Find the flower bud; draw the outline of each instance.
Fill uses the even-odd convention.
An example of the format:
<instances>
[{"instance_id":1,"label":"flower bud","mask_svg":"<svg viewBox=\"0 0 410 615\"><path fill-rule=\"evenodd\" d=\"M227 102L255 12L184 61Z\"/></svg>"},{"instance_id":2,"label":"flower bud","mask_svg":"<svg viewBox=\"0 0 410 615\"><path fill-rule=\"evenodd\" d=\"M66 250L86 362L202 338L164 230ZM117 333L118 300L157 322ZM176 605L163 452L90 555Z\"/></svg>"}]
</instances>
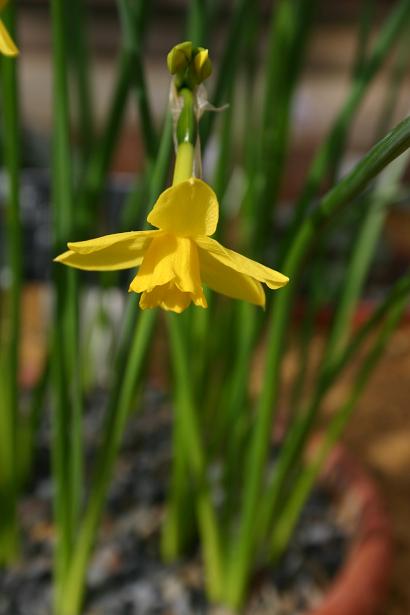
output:
<instances>
[{"instance_id":1,"label":"flower bud","mask_svg":"<svg viewBox=\"0 0 410 615\"><path fill-rule=\"evenodd\" d=\"M200 47L199 46L193 60L194 75L196 80L198 84L204 81L211 75L212 71L212 63L209 57L208 50Z\"/></svg>"},{"instance_id":2,"label":"flower bud","mask_svg":"<svg viewBox=\"0 0 410 615\"><path fill-rule=\"evenodd\" d=\"M192 58L192 41L187 41L174 46L168 54L167 59L167 64L169 72L173 75L183 73L187 69L191 62Z\"/></svg>"}]
</instances>

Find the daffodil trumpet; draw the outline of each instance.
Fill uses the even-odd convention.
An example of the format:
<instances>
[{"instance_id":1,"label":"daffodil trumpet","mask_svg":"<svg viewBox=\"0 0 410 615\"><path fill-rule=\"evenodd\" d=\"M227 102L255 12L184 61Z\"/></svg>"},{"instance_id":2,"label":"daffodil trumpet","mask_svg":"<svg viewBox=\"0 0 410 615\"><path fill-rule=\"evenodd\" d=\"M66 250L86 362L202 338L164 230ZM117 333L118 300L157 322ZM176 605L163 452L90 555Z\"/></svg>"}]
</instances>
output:
<instances>
[{"instance_id":1,"label":"daffodil trumpet","mask_svg":"<svg viewBox=\"0 0 410 615\"><path fill-rule=\"evenodd\" d=\"M176 127L177 152L172 186L161 194L146 219L157 230L131 231L68 244L69 250L58 256L56 261L78 269L102 271L139 268L129 287L130 292L141 293L140 309L159 307L165 310L181 313L192 303L198 307L207 308L207 303L202 284L219 293L264 307L265 295L262 283L271 289L278 289L288 283L288 277L225 247L211 237L216 231L219 214L219 204L215 193L209 185L193 175L197 129L197 117L195 107L195 89L182 85L178 90L183 102ZM201 51L193 57L198 59L193 67L201 76L204 72L209 73L208 56ZM174 59L176 65L188 70L184 62L187 51L186 48Z\"/></svg>"},{"instance_id":2,"label":"daffodil trumpet","mask_svg":"<svg viewBox=\"0 0 410 615\"><path fill-rule=\"evenodd\" d=\"M17 56L19 52L6 27L2 19L0 19L0 52L4 55L9 57L13 57ZM0 0L0 12L6 5L8 0Z\"/></svg>"}]
</instances>

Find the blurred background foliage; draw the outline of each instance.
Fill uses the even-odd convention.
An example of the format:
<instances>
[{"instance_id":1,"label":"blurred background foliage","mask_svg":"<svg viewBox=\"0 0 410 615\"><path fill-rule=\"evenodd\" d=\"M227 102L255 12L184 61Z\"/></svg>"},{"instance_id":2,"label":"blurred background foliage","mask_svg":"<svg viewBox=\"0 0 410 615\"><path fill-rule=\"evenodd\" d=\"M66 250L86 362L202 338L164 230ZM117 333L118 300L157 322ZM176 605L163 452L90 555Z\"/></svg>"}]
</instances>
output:
<instances>
[{"instance_id":1,"label":"blurred background foliage","mask_svg":"<svg viewBox=\"0 0 410 615\"><path fill-rule=\"evenodd\" d=\"M248 254L279 269L291 247L298 224L317 206L320 196L351 171L366 152L408 113L409 74L408 69L409 43L408 2L288 2L246 2L140 2L132 14L123 11L131 3L108 1L72 2L73 10L59 15L62 4L54 1L53 41L49 2L19 2L19 75L22 140L20 153L9 145L6 119L1 132L7 169L21 153L21 189L22 237L15 236L14 248L22 241L21 262L0 233L0 282L3 288L3 330L19 327L9 307L22 291L21 365L15 385L35 393L23 399L28 419L20 450L29 451L40 415L49 373L50 331L68 342L53 362L74 366L77 354L83 358L80 382L77 365L67 380L54 372L55 402L58 407L54 456L55 472L67 472L74 493L81 470L81 450L74 450L80 434L82 394L112 379L111 350L120 348L116 369L132 366L113 381L106 435L120 406L124 422L138 389L131 375L141 368L153 323L152 316L144 316L148 327L137 329L138 344L118 344L119 331L131 340L136 318L136 302L125 294L126 276L82 276L80 305L78 277L71 272L55 273L57 310L52 330L50 302L51 258L68 240L143 226L146 212L167 180L171 150L171 123L166 118L169 83L164 58L174 43L187 37L211 49L215 70L207 85L210 102L218 106L229 102L229 111L205 116L201 127L205 178L213 185L221 201L221 232L229 239L229 245L243 247ZM217 301L211 306L218 325L219 336L208 336L209 316L186 314L181 318L188 335L183 343L204 348L204 355L191 361L192 372L175 374L181 381L193 378L195 397L206 409L200 420L206 433L216 426L213 454L217 454L239 408L255 400L261 387L266 392L260 403L266 407L277 396L277 414L291 423L313 390L312 415L315 419L328 383L326 369L338 364L352 328L356 333L377 304L382 306L394 282L407 273L410 254L410 220L408 184L403 157L360 194L352 193L355 205L336 217L316 241L303 265L292 311L289 352L284 356L273 353L266 373L282 379L280 394L261 376L260 357L266 349L266 324L269 318L238 304ZM169 386L168 360L161 323L147 371L148 381L165 390ZM237 459L249 418L245 411L235 427L234 443L227 453ZM10 263L23 268L24 284L9 295ZM107 480L123 425L115 436L102 481ZM277 331L282 318L271 313L277 328L269 348L280 347L285 333ZM2 96L3 116L13 121L13 101ZM80 340L73 334L78 328L78 304L84 333ZM64 416L69 417L72 441L64 435ZM22 476L30 466L31 452L22 458ZM4 89L15 77L3 67ZM74 510L72 520L59 520L74 529L79 510ZM183 351L174 338L174 365ZM3 173L0 189L5 201L8 187ZM221 418L213 411L217 402L226 409ZM54 97L51 51L54 47ZM350 380L361 379L358 366ZM16 397L16 387L2 387ZM122 313L129 302L124 326ZM289 305L282 299L282 315Z\"/></svg>"}]
</instances>

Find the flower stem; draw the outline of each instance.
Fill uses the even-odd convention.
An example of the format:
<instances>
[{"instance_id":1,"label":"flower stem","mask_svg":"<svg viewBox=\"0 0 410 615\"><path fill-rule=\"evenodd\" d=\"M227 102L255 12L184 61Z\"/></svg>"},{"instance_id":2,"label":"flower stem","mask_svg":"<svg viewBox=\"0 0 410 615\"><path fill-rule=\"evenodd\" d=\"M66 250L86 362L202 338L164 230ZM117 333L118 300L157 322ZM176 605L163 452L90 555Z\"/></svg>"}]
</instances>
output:
<instances>
[{"instance_id":1,"label":"flower stem","mask_svg":"<svg viewBox=\"0 0 410 615\"><path fill-rule=\"evenodd\" d=\"M197 119L195 115L194 100L194 93L189 89L185 87L180 90L179 95L183 101L183 106L178 119L176 127L176 139L178 144L173 179L173 186L192 177L193 173L195 151L195 147L197 136Z\"/></svg>"},{"instance_id":2,"label":"flower stem","mask_svg":"<svg viewBox=\"0 0 410 615\"><path fill-rule=\"evenodd\" d=\"M270 317L270 327L267 346L268 350L265 367L265 375L257 409L256 424L250 444L250 450L244 480L244 505L237 536L233 540L227 581L225 591L225 600L231 607L236 608L242 603L248 580L251 566L255 553L255 540L258 529L255 521L258 511L270 441L271 428L277 411L277 402L286 330L290 317L297 277L301 263L309 247L323 225L341 208L349 204L383 168L410 146L410 119L407 118L373 148L344 179L324 196L315 210L300 227L286 256L283 269L293 282L277 294L271 308Z\"/></svg>"},{"instance_id":3,"label":"flower stem","mask_svg":"<svg viewBox=\"0 0 410 615\"><path fill-rule=\"evenodd\" d=\"M193 398L193 392L190 384L190 372L187 354L182 333L181 321L173 315L169 315L167 320L170 336L172 361L175 374L176 392L179 405L178 412L179 428L184 435L184 446L173 454L182 455L182 460L187 470L192 473L196 493L195 500L205 563L206 575L206 581L208 588L208 594L211 600L217 601L221 596L223 578L222 573L222 556L219 530L206 474L207 464L197 416ZM175 459L175 463L179 460Z\"/></svg>"},{"instance_id":4,"label":"flower stem","mask_svg":"<svg viewBox=\"0 0 410 615\"><path fill-rule=\"evenodd\" d=\"M114 380L111 388L101 447L96 461L91 493L80 524L68 569L55 611L57 615L79 615L84 595L87 566L96 537L116 459L132 401L134 392L142 372L143 364L155 321L155 312L149 309L138 316L137 307L137 299L134 295L129 301L124 319L123 333L119 345L114 372ZM171 133L168 129L169 123L167 120L162 136L158 155L150 174L149 201L155 200L163 187L168 166L168 154L171 143Z\"/></svg>"},{"instance_id":5,"label":"flower stem","mask_svg":"<svg viewBox=\"0 0 410 615\"><path fill-rule=\"evenodd\" d=\"M184 142L178 146L175 164L172 186L192 177L192 173L194 156L194 148L192 144L188 142Z\"/></svg>"},{"instance_id":6,"label":"flower stem","mask_svg":"<svg viewBox=\"0 0 410 615\"><path fill-rule=\"evenodd\" d=\"M179 423L173 428L177 430L176 439L182 445L174 448L174 477L178 477L183 467L192 474L196 495L195 499L200 535L201 533L209 597L217 601L221 594L222 572L222 557L219 530L206 474L206 460L192 387L188 384L192 381L181 320L169 314L167 319L170 337L172 361L175 374L176 419ZM194 108L194 93L187 88L181 88L180 95L183 99L183 106L176 127L176 134L178 145L173 180L173 186L192 177L197 133L197 121ZM162 538L164 556L171 557L182 542L179 513L181 501L186 495L186 482L174 480L173 489L168 506L168 515ZM180 487L180 493L174 492Z\"/></svg>"},{"instance_id":7,"label":"flower stem","mask_svg":"<svg viewBox=\"0 0 410 615\"><path fill-rule=\"evenodd\" d=\"M8 329L5 333L5 339L1 340L1 359L2 381L0 387L1 400L0 425L0 527L4 525L0 532L0 564L12 562L17 557L18 547L18 539L16 514L17 496L17 426L19 401L18 390L18 378L21 312L22 258L22 232L20 216L19 180L21 156L17 71L16 60L11 58L3 58L1 65L2 107L4 126L4 159L8 183L8 190L6 212L6 228L5 233L8 259L11 273L9 292L9 302L7 307ZM14 39L15 6L9 5L2 15Z\"/></svg>"},{"instance_id":8,"label":"flower stem","mask_svg":"<svg viewBox=\"0 0 410 615\"><path fill-rule=\"evenodd\" d=\"M55 310L55 328L53 338L52 363L53 391L54 395L52 452L53 474L55 482L55 495L54 502L58 535L55 562L56 586L56 601L61 587L61 582L67 568L76 528L79 518L83 492L82 441L82 402L80 388L80 373L78 343L78 284L77 271L60 269L55 270L56 293ZM66 18L63 0L51 0L51 12L53 43L53 99L54 103L53 182L53 221L56 252L63 248L73 232L75 211L73 206L68 85Z\"/></svg>"}]
</instances>

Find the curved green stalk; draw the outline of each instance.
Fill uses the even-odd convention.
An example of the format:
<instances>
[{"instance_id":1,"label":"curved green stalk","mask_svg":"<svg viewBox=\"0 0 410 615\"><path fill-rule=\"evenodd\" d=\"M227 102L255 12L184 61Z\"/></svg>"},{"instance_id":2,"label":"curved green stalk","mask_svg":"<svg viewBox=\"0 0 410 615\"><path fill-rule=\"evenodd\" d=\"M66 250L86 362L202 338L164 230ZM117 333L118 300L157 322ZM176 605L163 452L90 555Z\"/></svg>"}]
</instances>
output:
<instances>
[{"instance_id":1,"label":"curved green stalk","mask_svg":"<svg viewBox=\"0 0 410 615\"><path fill-rule=\"evenodd\" d=\"M353 314L360 296L369 267L382 231L388 208L398 191L399 181L407 165L409 155L405 152L380 174L373 192L370 197L371 201L363 220L358 236L355 242L346 274L341 294L338 300L336 311L324 353L324 359L322 363L322 369L326 369L327 364L332 364L345 343L348 336Z\"/></svg>"},{"instance_id":2,"label":"curved green stalk","mask_svg":"<svg viewBox=\"0 0 410 615\"><path fill-rule=\"evenodd\" d=\"M56 551L56 599L58 602L61 581L67 568L76 528L79 518L83 492L82 445L81 423L82 405L79 371L78 332L78 300L77 271L61 269L55 270L56 298L52 358L53 391L54 395L52 458L56 487L54 504L58 530L58 539ZM67 78L67 47L64 4L62 0L52 0L51 9L53 44L53 94L54 112L53 175L54 237L55 251L59 252L64 248L74 229L74 215L72 193L72 178L70 145L69 104Z\"/></svg>"},{"instance_id":3,"label":"curved green stalk","mask_svg":"<svg viewBox=\"0 0 410 615\"><path fill-rule=\"evenodd\" d=\"M195 491L195 500L206 573L206 583L209 597L213 601L220 600L223 583L221 539L208 483L206 459L190 383L190 372L180 323L174 315L168 315L167 321L170 334L171 351L173 368L175 372L175 384L179 406L177 417L182 424L178 427L184 435L184 447L178 453L183 455L185 459L185 466L190 469L194 481Z\"/></svg>"},{"instance_id":4,"label":"curved green stalk","mask_svg":"<svg viewBox=\"0 0 410 615\"><path fill-rule=\"evenodd\" d=\"M353 85L352 89L327 138L321 146L314 159L308 174L305 186L295 208L292 223L285 237L285 251L287 250L308 209L310 202L317 192L327 172L334 168L340 158L352 119L363 98L367 91L368 85L375 76L383 63L392 47L396 42L401 32L408 22L410 14L410 0L402 0L392 11L378 38L374 48L363 68Z\"/></svg>"},{"instance_id":5,"label":"curved green stalk","mask_svg":"<svg viewBox=\"0 0 410 615\"><path fill-rule=\"evenodd\" d=\"M8 191L6 199L6 214L4 238L6 242L6 255L10 268L11 278L5 307L8 330L3 332L0 353L1 374L0 393L2 393L0 418L0 565L12 563L18 555L18 524L17 520L18 474L18 454L17 445L19 398L18 382L21 321L22 253L22 231L20 215L20 192L19 188L21 159L21 132L19 112L19 98L16 59L3 57L1 61L2 104L4 132L4 160L8 185ZM15 38L15 6L9 5L2 13L2 17L11 33Z\"/></svg>"},{"instance_id":6,"label":"curved green stalk","mask_svg":"<svg viewBox=\"0 0 410 615\"><path fill-rule=\"evenodd\" d=\"M206 46L207 24L208 20L207 9L207 0L191 0L189 7L187 28L188 34L188 40L191 40L194 46Z\"/></svg>"},{"instance_id":7,"label":"curved green stalk","mask_svg":"<svg viewBox=\"0 0 410 615\"><path fill-rule=\"evenodd\" d=\"M257 407L256 423L251 443L244 481L244 505L238 532L231 552L228 581L226 585L225 598L229 605L236 608L241 604L246 586L255 545L255 520L270 442L272 422L274 418L280 378L280 370L284 347L285 334L290 317L298 270L311 242L326 221L337 213L338 209L349 204L356 195L390 162L410 146L410 118L400 124L374 147L349 174L322 199L316 210L302 225L297 233L285 259L283 271L291 280L290 284L274 297L270 314L270 328L268 338L268 350L262 389Z\"/></svg>"},{"instance_id":8,"label":"curved green stalk","mask_svg":"<svg viewBox=\"0 0 410 615\"><path fill-rule=\"evenodd\" d=\"M156 313L149 310L139 315L136 296L131 296L128 300L122 335L117 353L116 364L103 433L102 443L94 470L95 478L81 524L78 529L76 540L60 594L60 600L56 607L56 615L78 615L81 611L81 605L83 600L86 572L92 548L97 535L98 526L103 510L116 458L136 387L141 374L155 322ZM164 183L168 167L169 154L172 139L170 129L163 132L159 149L160 153L151 172L149 201L153 202L158 196Z\"/></svg>"},{"instance_id":9,"label":"curved green stalk","mask_svg":"<svg viewBox=\"0 0 410 615\"><path fill-rule=\"evenodd\" d=\"M168 314L167 321L170 337L172 363L175 375L175 397L178 407L176 418L180 423L174 427L180 435L177 440L184 443L182 447L174 450L174 473L179 472L183 465L192 475L195 492L195 500L206 573L206 582L210 598L214 601L220 599L222 588L222 562L221 539L208 483L206 457L201 435L200 425L195 405L187 354L187 347L184 337L180 317ZM183 105L176 127L176 134L178 145L173 180L173 186L192 177L193 173L197 127L194 109L193 92L183 87L179 93L183 100ZM179 506L180 496L186 494L186 485L174 483L174 487L182 486L182 494L173 493L169 505L168 519L163 534L163 545L175 546L180 520L174 506Z\"/></svg>"},{"instance_id":10,"label":"curved green stalk","mask_svg":"<svg viewBox=\"0 0 410 615\"><path fill-rule=\"evenodd\" d=\"M95 127L93 113L93 100L90 75L89 48L87 39L88 29L88 17L86 7L82 0L72 0L66 14L67 32L69 36L70 44L68 51L70 55L71 62L75 80L77 111L82 166L84 166L92 152L95 135Z\"/></svg>"},{"instance_id":11,"label":"curved green stalk","mask_svg":"<svg viewBox=\"0 0 410 615\"><path fill-rule=\"evenodd\" d=\"M140 40L143 30L145 12L147 5L143 0L139 0L132 12L127 0L120 0L120 13L123 17L122 22L124 32L123 37L123 45L118 62L117 77L107 115L104 128L100 138L97 138L80 186L79 195L80 200L78 226L81 235L86 233L91 224L95 219L99 202L102 196L114 152L119 138L129 93L132 87L136 90L140 121L145 148L150 157L156 154L156 138L147 98L147 91L142 63Z\"/></svg>"},{"instance_id":12,"label":"curved green stalk","mask_svg":"<svg viewBox=\"0 0 410 615\"><path fill-rule=\"evenodd\" d=\"M263 104L261 126L259 160L256 183L257 187L255 196L256 208L254 214L253 243L259 252L263 249L270 234L279 195L288 145L293 97L306 46L307 38L315 11L316 2L309 0L280 0L273 10L268 45L266 75L266 85Z\"/></svg>"},{"instance_id":13,"label":"curved green stalk","mask_svg":"<svg viewBox=\"0 0 410 615\"><path fill-rule=\"evenodd\" d=\"M407 306L408 300L409 289L391 306L382 329L372 347L364 359L352 386L351 391L345 403L335 412L326 429L323 441L320 445L314 459L297 477L289 498L281 512L278 520L276 520L271 541L270 555L271 561L276 562L283 552L293 532L303 506L323 466L325 460L330 451L341 435L357 404L359 398L378 362L390 337L400 320Z\"/></svg>"},{"instance_id":14,"label":"curved green stalk","mask_svg":"<svg viewBox=\"0 0 410 615\"><path fill-rule=\"evenodd\" d=\"M243 32L247 25L247 13L249 5L249 0L236 0L233 15L229 23L229 28L223 53L220 63L215 85L212 95L212 102L217 107L224 103L224 97L234 82L237 70L241 49L241 43ZM203 148L205 148L211 133L215 120L215 113L209 113L203 119L201 123L201 141Z\"/></svg>"}]
</instances>

